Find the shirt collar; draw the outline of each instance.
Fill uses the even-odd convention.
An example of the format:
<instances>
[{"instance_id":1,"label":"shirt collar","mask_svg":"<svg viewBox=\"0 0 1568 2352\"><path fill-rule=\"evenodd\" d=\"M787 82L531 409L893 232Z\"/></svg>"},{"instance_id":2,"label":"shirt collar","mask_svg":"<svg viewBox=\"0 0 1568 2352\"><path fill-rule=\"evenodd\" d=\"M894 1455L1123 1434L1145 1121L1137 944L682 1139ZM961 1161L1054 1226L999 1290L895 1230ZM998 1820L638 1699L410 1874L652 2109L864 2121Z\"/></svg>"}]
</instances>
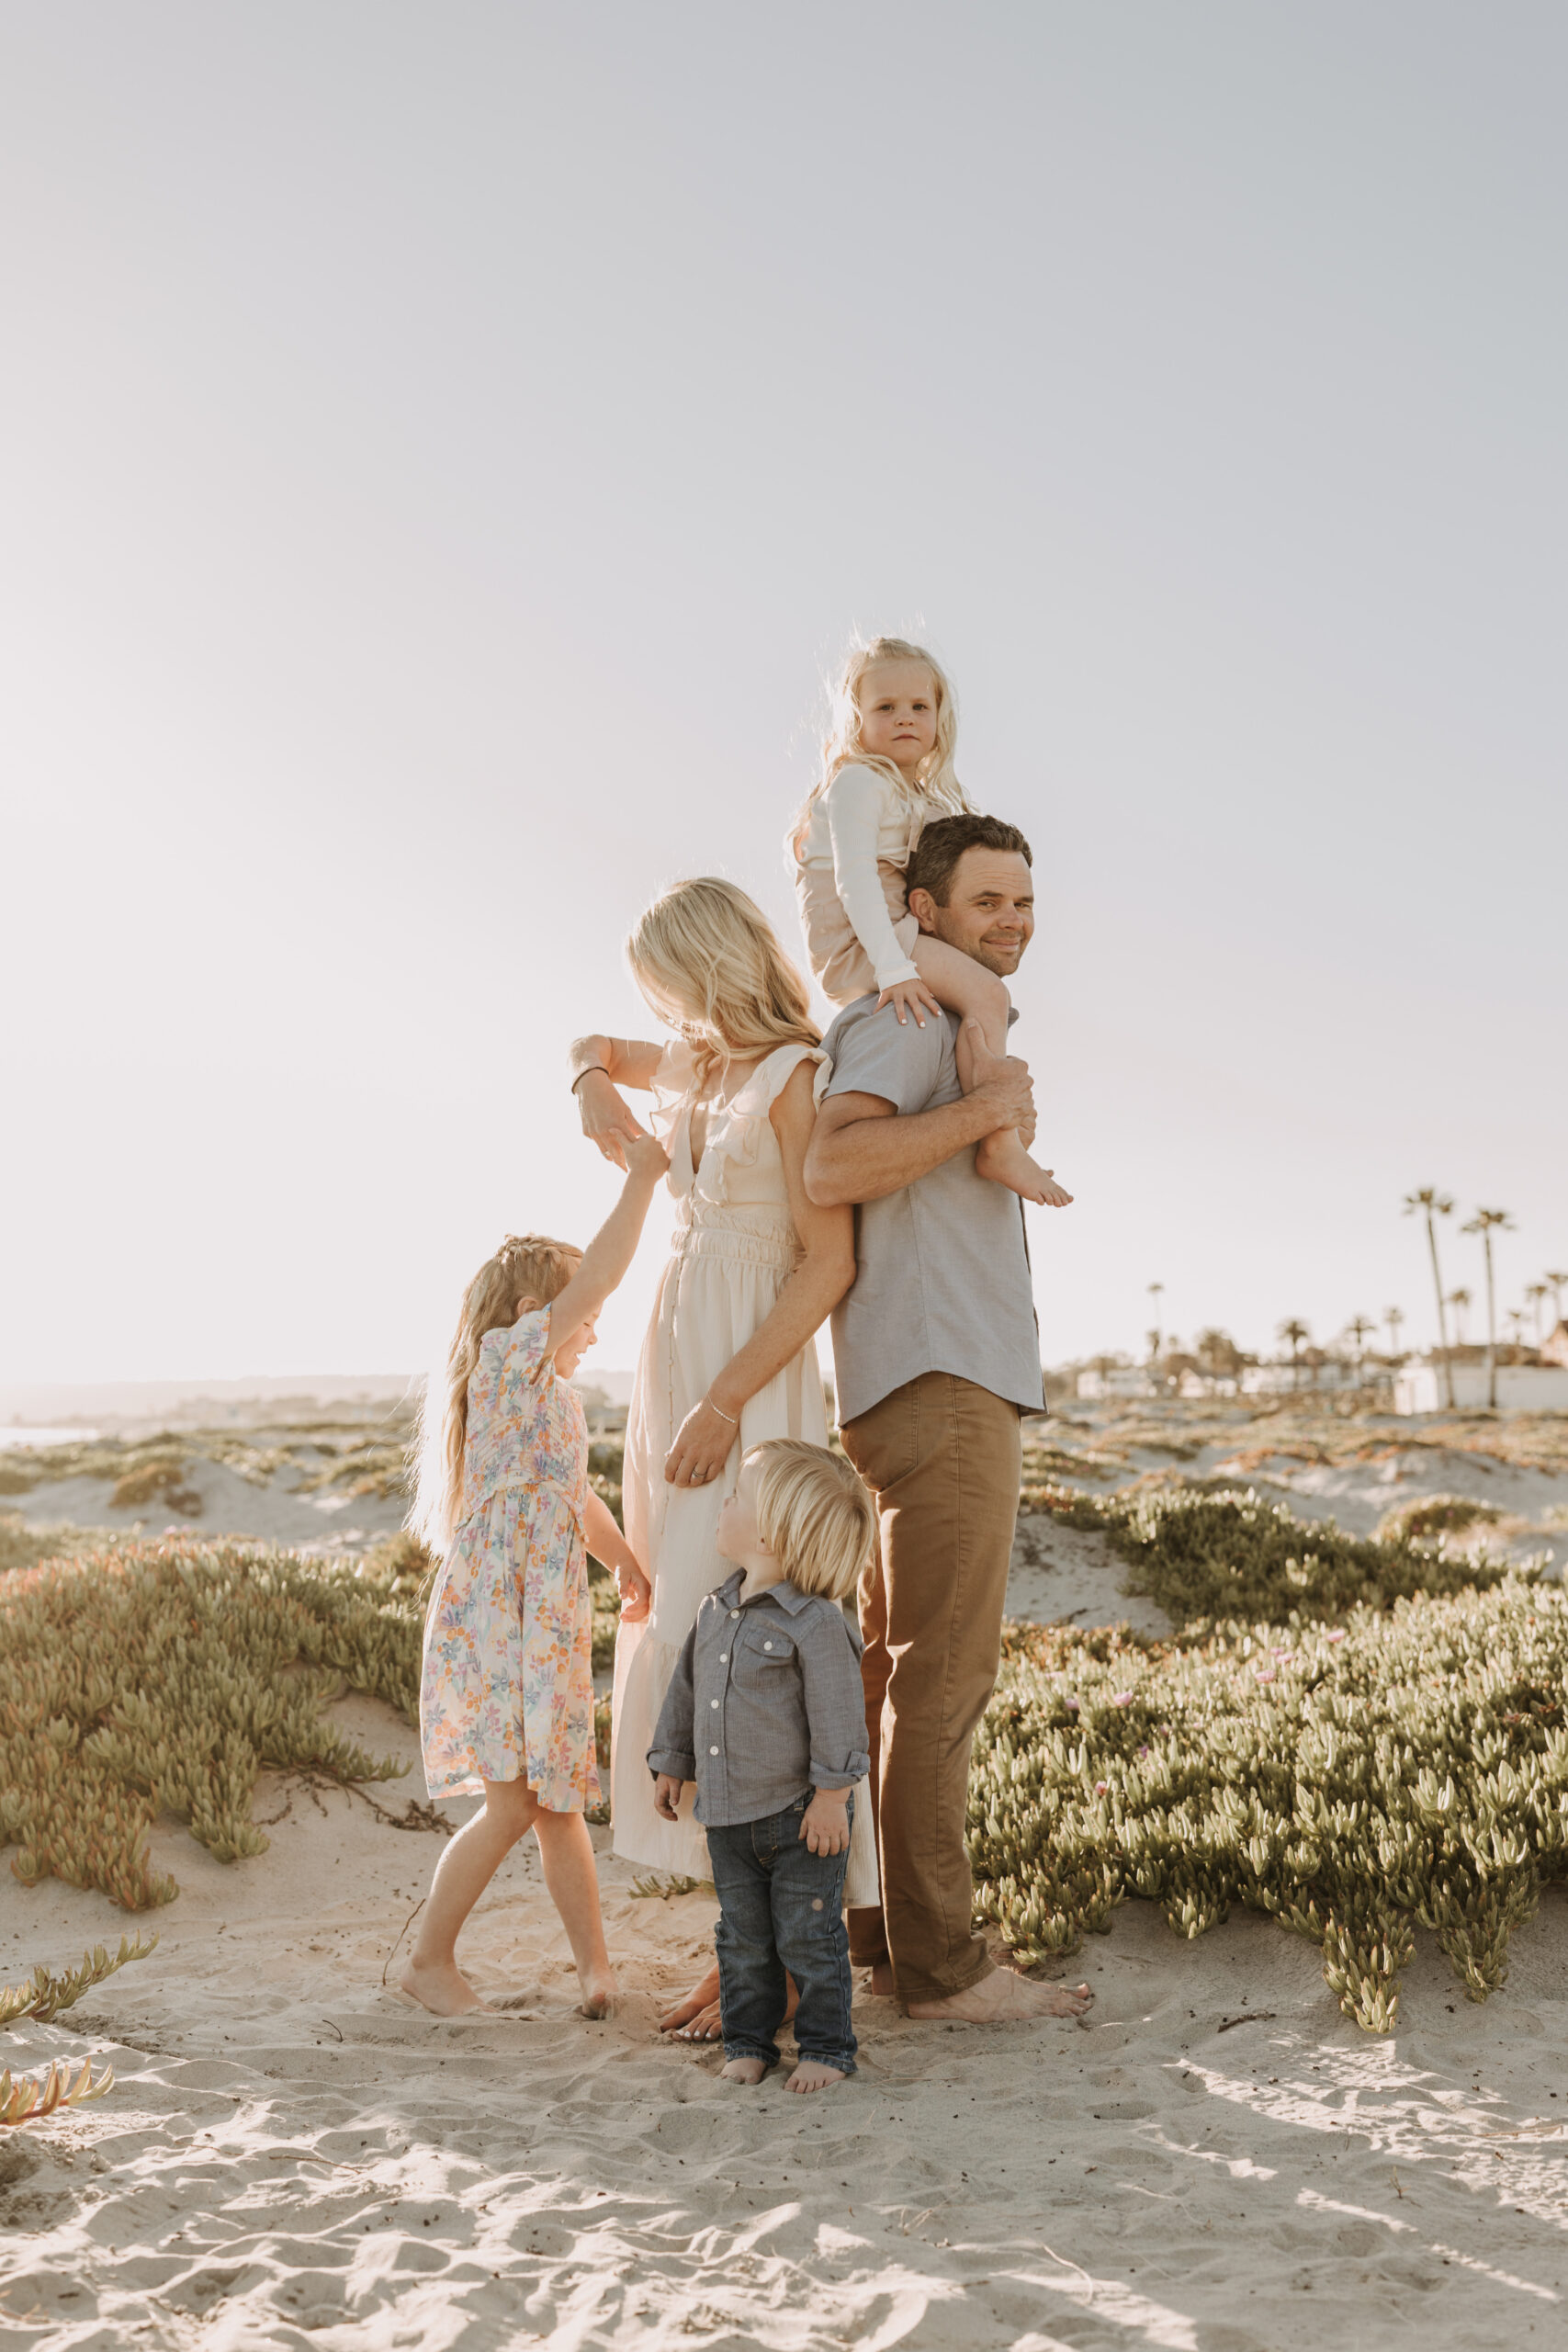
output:
<instances>
[{"instance_id":1,"label":"shirt collar","mask_svg":"<svg viewBox=\"0 0 1568 2352\"><path fill-rule=\"evenodd\" d=\"M807 1606L812 1596L802 1593L787 1581L784 1581L753 1597L753 1601L744 1604L748 1606L769 1600L775 1601L790 1614L796 1614ZM737 1567L724 1584L717 1588L716 1595L727 1608L740 1606L739 1596L745 1576L744 1568Z\"/></svg>"}]
</instances>

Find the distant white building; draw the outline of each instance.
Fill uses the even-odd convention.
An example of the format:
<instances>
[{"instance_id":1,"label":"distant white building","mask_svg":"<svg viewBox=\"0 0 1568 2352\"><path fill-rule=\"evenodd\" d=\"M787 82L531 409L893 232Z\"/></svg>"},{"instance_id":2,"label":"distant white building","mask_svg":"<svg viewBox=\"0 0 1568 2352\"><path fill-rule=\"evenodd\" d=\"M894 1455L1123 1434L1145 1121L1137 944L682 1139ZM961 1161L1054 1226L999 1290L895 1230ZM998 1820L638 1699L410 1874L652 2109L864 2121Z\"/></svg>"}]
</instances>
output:
<instances>
[{"instance_id":1,"label":"distant white building","mask_svg":"<svg viewBox=\"0 0 1568 2352\"><path fill-rule=\"evenodd\" d=\"M1079 1371L1077 1380L1077 1395L1079 1399L1092 1401L1113 1397L1150 1398L1166 1393L1164 1383L1156 1384L1147 1371L1134 1367L1118 1367L1103 1373L1092 1370Z\"/></svg>"},{"instance_id":2,"label":"distant white building","mask_svg":"<svg viewBox=\"0 0 1568 2352\"><path fill-rule=\"evenodd\" d=\"M1499 1409L1568 1412L1568 1367L1548 1363L1498 1364L1495 1374L1496 1403ZM1393 1385L1394 1413L1405 1416L1437 1412L1447 1408L1448 1395L1443 1367L1420 1362L1397 1374ZM1460 1409L1484 1408L1488 1403L1488 1382L1484 1363L1465 1361L1451 1365L1454 1407Z\"/></svg>"}]
</instances>

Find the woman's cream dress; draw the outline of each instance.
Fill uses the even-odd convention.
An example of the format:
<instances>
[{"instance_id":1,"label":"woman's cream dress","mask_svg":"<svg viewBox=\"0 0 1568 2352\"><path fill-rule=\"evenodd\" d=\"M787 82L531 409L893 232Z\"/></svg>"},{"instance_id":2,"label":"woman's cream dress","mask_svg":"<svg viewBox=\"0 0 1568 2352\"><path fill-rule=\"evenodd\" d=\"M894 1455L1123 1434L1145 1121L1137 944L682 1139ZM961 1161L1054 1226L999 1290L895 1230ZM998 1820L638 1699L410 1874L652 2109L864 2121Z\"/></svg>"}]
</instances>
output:
<instances>
[{"instance_id":1,"label":"woman's cream dress","mask_svg":"<svg viewBox=\"0 0 1568 2352\"><path fill-rule=\"evenodd\" d=\"M722 1476L698 1488L667 1484L662 1469L676 1431L717 1375L770 1314L799 1253L770 1108L799 1063L825 1058L816 1048L790 1044L767 1057L724 1105L710 1104L701 1162L694 1168L690 1143L692 1056L686 1046L667 1048L654 1080L663 1108L655 1120L671 1158L668 1182L679 1216L634 1385L623 1471L626 1540L653 1581L653 1609L646 1623L619 1626L615 1657L611 1778L615 1852L656 1872L703 1879L710 1875L705 1834L692 1815L695 1789L684 1791L676 1825L656 1815L647 1756L670 1678L703 1598L731 1572L714 1543L721 1502L735 1487L743 1452L762 1440L784 1436L828 1443L824 1390L811 1340L746 1405ZM845 1901L861 1907L879 1901L867 1787L857 1790Z\"/></svg>"}]
</instances>

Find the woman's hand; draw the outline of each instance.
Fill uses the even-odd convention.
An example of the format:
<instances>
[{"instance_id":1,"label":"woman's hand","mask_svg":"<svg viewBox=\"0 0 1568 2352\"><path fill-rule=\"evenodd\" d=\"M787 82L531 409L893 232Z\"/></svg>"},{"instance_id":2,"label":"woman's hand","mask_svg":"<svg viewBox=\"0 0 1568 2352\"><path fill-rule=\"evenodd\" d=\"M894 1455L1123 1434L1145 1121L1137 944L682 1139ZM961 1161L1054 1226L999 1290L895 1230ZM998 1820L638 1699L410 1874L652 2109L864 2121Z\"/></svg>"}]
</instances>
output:
<instances>
[{"instance_id":1,"label":"woman's hand","mask_svg":"<svg viewBox=\"0 0 1568 2352\"><path fill-rule=\"evenodd\" d=\"M705 1397L686 1417L677 1432L664 1466L665 1481L682 1487L709 1484L722 1469L738 1437L738 1423L726 1418Z\"/></svg>"},{"instance_id":2,"label":"woman's hand","mask_svg":"<svg viewBox=\"0 0 1568 2352\"><path fill-rule=\"evenodd\" d=\"M918 1025L924 1027L927 1011L940 1019L943 1008L923 978L916 978L897 982L882 990L874 1009L878 1011L890 1002L895 1008L897 1018L901 1025L906 1023L909 1013L913 1012Z\"/></svg>"},{"instance_id":3,"label":"woman's hand","mask_svg":"<svg viewBox=\"0 0 1568 2352\"><path fill-rule=\"evenodd\" d=\"M627 1561L618 1566L614 1573L620 1601L620 1615L623 1622L632 1623L643 1623L649 1615L652 1595L651 1584L645 1572L634 1563Z\"/></svg>"},{"instance_id":4,"label":"woman's hand","mask_svg":"<svg viewBox=\"0 0 1568 2352\"><path fill-rule=\"evenodd\" d=\"M604 1070L590 1069L575 1089L583 1133L615 1166L626 1170L626 1145L647 1135L617 1088Z\"/></svg>"}]
</instances>

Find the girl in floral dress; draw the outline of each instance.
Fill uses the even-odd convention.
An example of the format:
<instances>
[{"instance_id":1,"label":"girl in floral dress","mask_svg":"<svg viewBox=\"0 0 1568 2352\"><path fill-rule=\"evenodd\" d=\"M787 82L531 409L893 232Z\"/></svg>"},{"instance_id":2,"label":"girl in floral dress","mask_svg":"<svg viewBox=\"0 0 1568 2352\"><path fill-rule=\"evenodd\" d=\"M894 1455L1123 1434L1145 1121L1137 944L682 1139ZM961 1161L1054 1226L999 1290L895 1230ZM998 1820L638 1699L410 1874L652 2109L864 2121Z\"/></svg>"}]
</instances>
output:
<instances>
[{"instance_id":1,"label":"girl in floral dress","mask_svg":"<svg viewBox=\"0 0 1568 2352\"><path fill-rule=\"evenodd\" d=\"M439 2016L487 2007L456 1963L455 1945L467 1917L507 1852L530 1827L537 1838L546 1883L568 1934L588 2016L604 2015L616 1991L604 1938L593 1851L583 1814L600 1797L594 1751L588 1551L615 1571L626 1623L647 1617L651 1589L636 1556L587 1479L587 1433L580 1399L567 1383L595 1335L595 1317L629 1267L655 1186L669 1166L662 1147L647 1136L626 1153L626 1179L618 1204L585 1252L541 1236L509 1237L469 1283L448 1359L445 1397L427 1397L417 1524L441 1559L426 1620L421 1689L421 1736L431 1798L482 1793L485 1803L444 1849L400 1986Z\"/></svg>"}]
</instances>

